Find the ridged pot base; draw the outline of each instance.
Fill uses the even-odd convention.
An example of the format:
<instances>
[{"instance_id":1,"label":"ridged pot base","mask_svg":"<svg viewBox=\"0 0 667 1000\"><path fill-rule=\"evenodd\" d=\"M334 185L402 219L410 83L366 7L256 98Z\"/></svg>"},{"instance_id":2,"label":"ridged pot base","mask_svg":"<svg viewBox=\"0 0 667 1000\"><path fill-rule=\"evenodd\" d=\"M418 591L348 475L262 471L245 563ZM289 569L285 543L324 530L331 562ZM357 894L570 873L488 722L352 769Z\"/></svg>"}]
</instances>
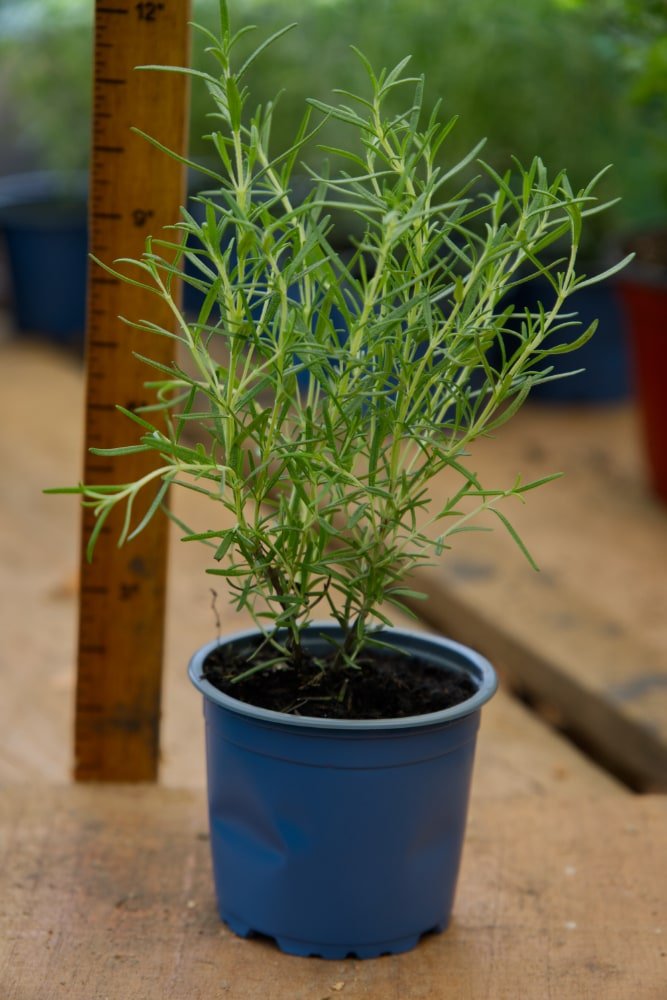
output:
<instances>
[{"instance_id":1,"label":"ridged pot base","mask_svg":"<svg viewBox=\"0 0 667 1000\"><path fill-rule=\"evenodd\" d=\"M357 942L321 945L283 937L269 936L283 953L300 957L311 957L332 960L341 960L347 958L370 959L407 952L414 949L423 937L432 934L445 932L447 925L433 926L422 933L392 940L361 945ZM258 936L267 937L227 914L221 913L221 920L238 936L246 939Z\"/></svg>"}]
</instances>

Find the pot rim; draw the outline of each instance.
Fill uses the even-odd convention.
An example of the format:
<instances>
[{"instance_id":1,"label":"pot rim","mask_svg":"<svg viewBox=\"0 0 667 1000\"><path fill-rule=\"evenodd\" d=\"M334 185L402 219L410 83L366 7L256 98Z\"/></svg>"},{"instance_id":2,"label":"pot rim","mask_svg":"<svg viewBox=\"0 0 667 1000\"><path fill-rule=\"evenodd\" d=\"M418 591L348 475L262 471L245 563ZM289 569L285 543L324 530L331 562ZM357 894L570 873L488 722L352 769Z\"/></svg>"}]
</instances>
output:
<instances>
[{"instance_id":1,"label":"pot rim","mask_svg":"<svg viewBox=\"0 0 667 1000\"><path fill-rule=\"evenodd\" d=\"M221 645L247 641L261 633L256 627L213 640L198 649L189 660L188 673L193 684L206 698L230 712L262 722L286 727L357 732L417 729L441 725L462 719L479 710L497 691L498 681L494 668L488 660L470 647L445 637L403 628L382 629L382 633L389 633L400 647L435 660L439 658L443 666L450 665L463 670L474 677L478 685L477 691L464 701L452 707L434 712L398 718L341 720L304 716L294 716L242 702L220 691L203 677L203 666L208 654ZM305 633L339 631L339 626L331 622L314 622L306 628Z\"/></svg>"}]
</instances>

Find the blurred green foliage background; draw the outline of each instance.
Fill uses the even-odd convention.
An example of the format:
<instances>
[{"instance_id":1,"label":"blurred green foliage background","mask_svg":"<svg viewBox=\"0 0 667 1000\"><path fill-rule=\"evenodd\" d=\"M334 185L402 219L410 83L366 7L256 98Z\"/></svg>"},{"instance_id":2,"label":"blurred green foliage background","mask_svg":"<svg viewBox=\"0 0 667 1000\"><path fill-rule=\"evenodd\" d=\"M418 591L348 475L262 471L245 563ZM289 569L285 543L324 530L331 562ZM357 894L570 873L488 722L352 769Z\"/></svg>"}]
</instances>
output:
<instances>
[{"instance_id":1,"label":"blurred green foliage background","mask_svg":"<svg viewBox=\"0 0 667 1000\"><path fill-rule=\"evenodd\" d=\"M623 200L603 221L611 231L664 221L667 215L667 5L661 0L460 0L377 0L363 5L357 0L240 0L231 6L237 27L250 22L259 27L249 44L293 20L299 24L255 65L249 85L257 103L277 99L275 142L288 141L302 114L306 95L328 99L334 86L363 87L363 67L350 49L351 43L362 49L377 68L394 64L411 53L413 73L426 75L428 102L442 101L442 117L461 116L445 155L455 158L486 136L485 158L498 168L506 169L513 154L524 162L539 153L552 171L566 166L574 185L582 184L606 164L614 164L603 193ZM88 159L90 107L93 0L0 0L0 126L4 138L0 152L0 174L23 169L84 169ZM192 152L195 157L207 155L201 136L209 127L205 114L205 95L195 85L192 100ZM193 18L213 27L216 17L216 0L193 0ZM202 40L194 35L194 65L206 65ZM326 137L336 142L335 130Z\"/></svg>"}]
</instances>

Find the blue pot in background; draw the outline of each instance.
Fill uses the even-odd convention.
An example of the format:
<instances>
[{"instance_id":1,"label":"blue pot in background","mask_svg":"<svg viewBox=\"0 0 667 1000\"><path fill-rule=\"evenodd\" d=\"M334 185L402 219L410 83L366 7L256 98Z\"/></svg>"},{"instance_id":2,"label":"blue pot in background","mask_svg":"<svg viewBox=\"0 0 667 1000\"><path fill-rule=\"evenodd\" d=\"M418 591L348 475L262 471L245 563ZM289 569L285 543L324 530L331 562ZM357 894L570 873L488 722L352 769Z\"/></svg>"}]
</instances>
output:
<instances>
[{"instance_id":1,"label":"blue pot in background","mask_svg":"<svg viewBox=\"0 0 667 1000\"><path fill-rule=\"evenodd\" d=\"M191 259L186 258L184 263L183 310L190 320L195 320L205 300L205 296L191 281L203 278ZM341 311L334 306L330 313L335 331L341 343L344 343L348 335L347 325ZM297 382L300 390L307 391L311 375L304 360L295 355L294 363L302 366L297 375ZM205 207L193 197L187 206L189 211L200 225L205 219ZM250 301L250 313L255 321L259 321L262 313L261 295ZM228 251L233 239L233 229L231 225L224 234L220 243L220 249L223 254ZM287 294L290 300L296 303L300 301L300 289L296 283L288 288ZM232 245L229 254L229 266L232 271L238 267L236 248ZM192 253L201 248L201 243L190 235L187 246ZM352 256L353 250L349 248L340 250L341 256ZM311 323L314 331L317 321L316 315ZM213 311L213 323L218 318Z\"/></svg>"},{"instance_id":2,"label":"blue pot in background","mask_svg":"<svg viewBox=\"0 0 667 1000\"><path fill-rule=\"evenodd\" d=\"M632 384L631 363L623 306L619 289L614 280L608 280L575 293L567 300L563 312L577 312L580 325L553 335L549 342L554 346L568 338L574 341L594 320L598 319L598 327L592 338L578 350L544 359L543 366L554 367L553 375L584 369L579 374L538 385L531 391L531 399L556 403L575 403L582 402L603 403L621 401L629 396ZM546 278L538 276L515 290L513 298L515 309L535 312L540 302L548 309L555 302L555 293ZM521 317L515 317L514 322L519 323Z\"/></svg>"},{"instance_id":3,"label":"blue pot in background","mask_svg":"<svg viewBox=\"0 0 667 1000\"><path fill-rule=\"evenodd\" d=\"M466 673L478 689L467 701L451 709L410 718L351 722L284 715L242 703L220 692L202 677L206 657L219 643L212 642L197 652L189 664L190 678L204 696L211 843L219 916L241 937L254 933L272 936L283 952L337 959L352 955L364 958L409 950L429 931L443 931L449 922L461 855L480 709L496 690L496 677L490 664L475 652L445 639L391 629L386 638L399 648L444 669ZM323 634L340 637L339 627L330 624L308 628L305 642L316 655L331 649ZM258 635L254 630L229 638L237 653L251 648Z\"/></svg>"},{"instance_id":4,"label":"blue pot in background","mask_svg":"<svg viewBox=\"0 0 667 1000\"><path fill-rule=\"evenodd\" d=\"M88 243L87 226L87 179L85 175L66 175L44 171L0 178L0 229L4 237L9 265L14 323L18 330L43 335L57 342L79 346L84 342Z\"/></svg>"}]
</instances>

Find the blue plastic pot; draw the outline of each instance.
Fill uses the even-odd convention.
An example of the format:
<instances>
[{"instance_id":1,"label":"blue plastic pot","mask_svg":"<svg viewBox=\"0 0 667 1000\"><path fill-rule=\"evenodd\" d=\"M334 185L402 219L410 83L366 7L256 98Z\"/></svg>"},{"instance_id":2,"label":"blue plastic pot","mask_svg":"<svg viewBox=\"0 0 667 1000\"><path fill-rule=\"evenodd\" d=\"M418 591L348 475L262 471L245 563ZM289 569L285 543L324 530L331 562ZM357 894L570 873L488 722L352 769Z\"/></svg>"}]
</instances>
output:
<instances>
[{"instance_id":1,"label":"blue plastic pot","mask_svg":"<svg viewBox=\"0 0 667 1000\"><path fill-rule=\"evenodd\" d=\"M59 342L75 345L82 344L85 325L86 285L88 245L86 175L37 172L0 179L0 226L5 240L12 284L14 320L18 330L39 333Z\"/></svg>"},{"instance_id":2,"label":"blue plastic pot","mask_svg":"<svg viewBox=\"0 0 667 1000\"><path fill-rule=\"evenodd\" d=\"M344 721L290 716L247 705L218 691L202 677L205 660L218 643L212 642L195 653L189 668L190 678L204 696L210 826L214 874L220 917L243 938L255 932L273 937L283 952L336 959L351 955L364 958L409 950L428 932L445 930L449 921L458 874L480 710L497 688L492 665L473 651L449 640L393 629L386 636L397 646L444 669L467 674L478 688L467 701L451 709L409 718L369 721ZM337 625L313 626L305 639L315 653L331 648L322 634L341 635ZM257 633L248 631L225 640L239 651L251 647Z\"/></svg>"},{"instance_id":3,"label":"blue plastic pot","mask_svg":"<svg viewBox=\"0 0 667 1000\"><path fill-rule=\"evenodd\" d=\"M625 320L619 289L615 281L607 280L574 293L566 303L563 312L577 312L579 324L569 332L554 334L547 339L547 345L573 341L594 321L598 320L598 327L592 338L575 352L551 356L542 363L544 367L552 367L554 376L574 371L579 374L536 385L531 392L531 398L548 403L605 403L621 401L629 396L631 385L631 368ZM547 309L552 307L555 301L555 293L547 280L540 275L516 290L514 304L517 309L536 312L540 303ZM588 273L595 273L596 267L582 267ZM522 322L520 314L514 322Z\"/></svg>"}]
</instances>

